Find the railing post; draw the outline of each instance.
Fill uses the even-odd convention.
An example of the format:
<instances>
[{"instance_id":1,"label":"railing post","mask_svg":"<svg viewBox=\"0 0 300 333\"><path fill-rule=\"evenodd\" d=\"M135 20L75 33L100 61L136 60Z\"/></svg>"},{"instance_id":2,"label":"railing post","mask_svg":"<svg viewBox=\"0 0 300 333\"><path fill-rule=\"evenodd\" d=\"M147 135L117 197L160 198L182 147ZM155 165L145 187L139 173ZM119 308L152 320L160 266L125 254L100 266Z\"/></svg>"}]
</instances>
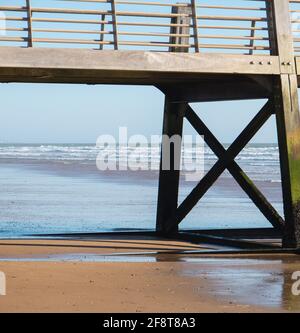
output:
<instances>
[{"instance_id":1,"label":"railing post","mask_svg":"<svg viewBox=\"0 0 300 333\"><path fill-rule=\"evenodd\" d=\"M28 31L28 47L32 47L33 46L32 37L32 13L30 0L26 0L27 14L27 19L28 23L27 27Z\"/></svg>"},{"instance_id":2,"label":"railing post","mask_svg":"<svg viewBox=\"0 0 300 333\"><path fill-rule=\"evenodd\" d=\"M169 43L174 45L178 45L180 44L185 45L189 45L190 35L191 13L191 8L188 6L172 6L172 14L177 14L179 15L171 19L171 24L173 24L170 30L170 34L175 35L170 37ZM178 46L172 46L169 48L169 52L189 52L189 47L183 46L182 47Z\"/></svg>"},{"instance_id":3,"label":"railing post","mask_svg":"<svg viewBox=\"0 0 300 333\"><path fill-rule=\"evenodd\" d=\"M266 11L267 19L268 32L269 36L270 50L271 55L278 55L278 51L276 33L275 23L274 14L274 6L273 1L265 0Z\"/></svg>"},{"instance_id":4,"label":"railing post","mask_svg":"<svg viewBox=\"0 0 300 333\"><path fill-rule=\"evenodd\" d=\"M112 18L113 31L114 41L114 49L117 50L119 49L118 35L117 14L116 6L116 2L115 0L111 0L111 4Z\"/></svg>"},{"instance_id":5,"label":"railing post","mask_svg":"<svg viewBox=\"0 0 300 333\"><path fill-rule=\"evenodd\" d=\"M105 16L106 18L105 14L102 14L101 17L101 26L100 30L101 28L100 37L100 42L102 42L102 44L100 44L100 50L103 50L104 46L103 41L104 43L104 38L105 34L104 36L105 24Z\"/></svg>"},{"instance_id":6,"label":"railing post","mask_svg":"<svg viewBox=\"0 0 300 333\"><path fill-rule=\"evenodd\" d=\"M191 9L193 25L194 44L196 54L197 53L200 52L199 43L199 39L198 24L197 13L197 9L196 0L191 0Z\"/></svg>"},{"instance_id":7,"label":"railing post","mask_svg":"<svg viewBox=\"0 0 300 333\"><path fill-rule=\"evenodd\" d=\"M250 41L250 45L249 54L252 55L253 55L254 51L254 46L255 42L254 37L255 39L255 32L256 22L254 19L251 23Z\"/></svg>"},{"instance_id":8,"label":"railing post","mask_svg":"<svg viewBox=\"0 0 300 333\"><path fill-rule=\"evenodd\" d=\"M283 239L283 247L296 248L300 247L300 117L298 95L298 88L295 64L293 40L288 0L272 0L270 6L274 34L275 39L274 44L276 47L273 54L278 55L280 62L280 75L275 79L274 90L274 97L276 112L278 139L280 158L282 180L283 198L285 218L285 225Z\"/></svg>"},{"instance_id":9,"label":"railing post","mask_svg":"<svg viewBox=\"0 0 300 333\"><path fill-rule=\"evenodd\" d=\"M291 22L289 7L289 0L266 0L267 9L268 17L268 21L269 31L271 35L270 37L272 45L271 46L273 55L278 55L280 60L281 69L281 73L288 74L295 74L294 53L293 37L292 33Z\"/></svg>"}]
</instances>

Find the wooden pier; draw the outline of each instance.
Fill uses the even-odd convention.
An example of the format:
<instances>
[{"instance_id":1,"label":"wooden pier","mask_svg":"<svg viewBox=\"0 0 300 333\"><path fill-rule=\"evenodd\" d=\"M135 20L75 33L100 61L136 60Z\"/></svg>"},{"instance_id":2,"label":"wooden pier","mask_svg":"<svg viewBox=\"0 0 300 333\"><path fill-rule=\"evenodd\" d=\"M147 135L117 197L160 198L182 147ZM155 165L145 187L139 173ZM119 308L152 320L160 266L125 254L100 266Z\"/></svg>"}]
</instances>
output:
<instances>
[{"instance_id":1,"label":"wooden pier","mask_svg":"<svg viewBox=\"0 0 300 333\"><path fill-rule=\"evenodd\" d=\"M182 134L183 122L188 121L203 138L219 159L182 203L178 205L179 170L160 171L157 217L157 232L168 236L176 234L179 225L226 168L281 237L284 248L300 248L300 118L298 96L298 89L300 74L300 0L205 0L92 0L0 0L0 61L0 82L115 84L154 85L166 95L165 104L163 133L169 135ZM276 117L281 167L284 210L284 217L281 217L234 160L272 114ZM221 144L189 105L190 102L240 100L267 99L266 104L226 151Z\"/></svg>"}]
</instances>

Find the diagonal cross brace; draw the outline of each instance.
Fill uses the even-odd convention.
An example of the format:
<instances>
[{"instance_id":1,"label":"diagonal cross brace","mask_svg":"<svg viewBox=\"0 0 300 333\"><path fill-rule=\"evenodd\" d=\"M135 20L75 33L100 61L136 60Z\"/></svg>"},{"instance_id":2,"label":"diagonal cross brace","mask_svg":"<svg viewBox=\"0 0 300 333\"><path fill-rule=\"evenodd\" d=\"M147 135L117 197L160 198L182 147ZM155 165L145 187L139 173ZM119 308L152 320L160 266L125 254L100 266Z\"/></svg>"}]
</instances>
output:
<instances>
[{"instance_id":1,"label":"diagonal cross brace","mask_svg":"<svg viewBox=\"0 0 300 333\"><path fill-rule=\"evenodd\" d=\"M185 217L193 208L208 190L224 171L228 167L233 164L235 158L240 152L249 142L257 132L269 118L273 112L273 105L269 100L264 106L226 151L222 153L220 158L205 176L201 180L187 197L181 204L171 218L167 222L167 233L172 232ZM246 178L242 177L241 173L238 178L245 186L244 182ZM277 229L284 222L279 219L279 225L275 222ZM187 115L191 114L189 106ZM251 193L254 197L252 188ZM255 195L256 201L258 196ZM273 217L272 222L274 223ZM244 178L244 180L240 179Z\"/></svg>"},{"instance_id":2,"label":"diagonal cross brace","mask_svg":"<svg viewBox=\"0 0 300 333\"><path fill-rule=\"evenodd\" d=\"M228 170L237 182L262 213L273 226L276 229L282 231L284 226L284 221L282 218L274 208L255 185L248 177L238 164L233 160L227 167ZM188 104L187 110L185 115L187 119L198 133L199 135L203 135L205 141L220 160L226 154L226 150L223 146L217 139L193 110Z\"/></svg>"}]
</instances>

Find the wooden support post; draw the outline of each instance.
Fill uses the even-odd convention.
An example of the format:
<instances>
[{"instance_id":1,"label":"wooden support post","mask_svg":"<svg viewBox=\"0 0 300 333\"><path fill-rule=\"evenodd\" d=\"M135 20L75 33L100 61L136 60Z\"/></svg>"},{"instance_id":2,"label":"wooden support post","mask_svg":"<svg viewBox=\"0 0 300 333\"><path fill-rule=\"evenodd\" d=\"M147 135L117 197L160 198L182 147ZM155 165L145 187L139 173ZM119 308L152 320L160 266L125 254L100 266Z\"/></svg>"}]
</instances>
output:
<instances>
[{"instance_id":1,"label":"wooden support post","mask_svg":"<svg viewBox=\"0 0 300 333\"><path fill-rule=\"evenodd\" d=\"M163 159L166 147L162 144L161 151L161 156L159 180L156 226L156 231L162 234L166 235L170 228L169 222L172 215L174 215L178 205L178 198L179 186L180 170L176 170L175 159L180 159L181 156L175 156L174 153L170 156L171 164L170 170L163 170ZM186 103L172 103L166 95L165 100L163 127L162 135L170 138L175 135L182 137L183 125L184 117L186 109ZM170 37L170 44L189 44L189 37L179 35L189 35L191 17L189 16L191 13L191 8L187 7L180 7L174 6L172 9L172 13L181 13L185 15L174 18L170 22L176 26L171 27L171 34L176 35ZM182 47L171 47L170 52L188 52L190 48ZM177 232L178 228L174 227L171 231ZM182 153L177 151L177 155Z\"/></svg>"},{"instance_id":2,"label":"wooden support post","mask_svg":"<svg viewBox=\"0 0 300 333\"><path fill-rule=\"evenodd\" d=\"M269 30L271 34L272 38L276 39L275 41L271 41L272 43L272 53L279 56L280 64L280 69L281 73L290 74L295 73L294 53L293 38L291 24L289 4L289 0L272 0L272 2L269 6ZM274 21L270 21L271 18Z\"/></svg>"},{"instance_id":3,"label":"wooden support post","mask_svg":"<svg viewBox=\"0 0 300 333\"><path fill-rule=\"evenodd\" d=\"M282 74L278 80L275 95L275 100L277 124L279 149L280 149L280 159L282 179L283 198L285 217L285 225L283 239L283 247L290 248L300 248L300 118L297 85L297 79L296 75Z\"/></svg>"},{"instance_id":4,"label":"wooden support post","mask_svg":"<svg viewBox=\"0 0 300 333\"><path fill-rule=\"evenodd\" d=\"M276 48L273 53L279 56L280 62L280 75L275 78L274 91L274 100L276 112L277 126L282 180L283 198L285 218L285 225L283 239L283 247L296 248L300 248L300 120L297 79L294 58L293 34L292 36L289 6L289 1L277 0L272 0L272 4L270 7L271 13L269 17L273 20L272 27L276 40L273 44Z\"/></svg>"},{"instance_id":5,"label":"wooden support post","mask_svg":"<svg viewBox=\"0 0 300 333\"><path fill-rule=\"evenodd\" d=\"M168 157L165 151L169 148L162 144L160 170L159 181L157 215L156 231L162 234L166 234L170 227L168 224L169 218L175 214L178 204L178 197L179 185L180 171L174 160L180 160L180 154L181 152L174 148L172 153ZM167 136L170 138L174 136L178 136L182 137L183 125L183 121L186 108L186 103L170 103L166 96L163 125L163 136ZM163 165L163 158L168 159L170 156L170 170L164 170ZM176 227L171 231L176 232ZM181 143L180 145L180 149L181 151Z\"/></svg>"}]
</instances>

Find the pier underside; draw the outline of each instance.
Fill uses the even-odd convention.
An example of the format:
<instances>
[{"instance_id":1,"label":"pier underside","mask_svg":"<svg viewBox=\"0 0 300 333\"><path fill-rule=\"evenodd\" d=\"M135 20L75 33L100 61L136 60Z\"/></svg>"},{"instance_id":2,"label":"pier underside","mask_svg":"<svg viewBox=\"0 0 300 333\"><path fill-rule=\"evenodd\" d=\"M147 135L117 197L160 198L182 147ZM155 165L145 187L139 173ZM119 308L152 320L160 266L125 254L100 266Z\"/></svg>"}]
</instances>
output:
<instances>
[{"instance_id":1,"label":"pier underside","mask_svg":"<svg viewBox=\"0 0 300 333\"><path fill-rule=\"evenodd\" d=\"M275 56L249 56L218 54L209 53L203 54L174 53L129 51L110 51L80 50L66 49L1 47L0 58L0 81L8 83L17 82L40 83L101 84L134 85L152 85L157 87L173 101L199 102L269 98L272 94L274 77L282 73L279 57ZM300 73L300 57L295 57L296 73ZM287 65L285 70L288 75L292 66ZM300 86L300 76L298 76L298 86Z\"/></svg>"},{"instance_id":2,"label":"pier underside","mask_svg":"<svg viewBox=\"0 0 300 333\"><path fill-rule=\"evenodd\" d=\"M297 58L295 63L281 63L278 56L247 56L220 54L201 54L123 51L105 51L32 48L22 48L2 47L0 54L0 82L8 82L106 84L154 85L166 95L163 130L163 134L170 136L175 135L182 135L183 123L184 119L190 123L199 135L203 135L206 143L216 155L219 160L178 207L179 171L174 168L167 171L161 170L160 175L157 217L157 233L169 237L208 237L208 242L232 242L222 237L204 234L193 235L180 232L178 226L223 172L226 168L273 227L276 237L283 238L283 248L298 248L300 244L300 227L298 212L300 177L298 164L300 160L300 141L299 136L300 122L297 92L297 67L300 63ZM285 214L284 218L280 216L259 190L236 163L235 158L273 113L276 115L280 152ZM189 103L196 102L238 100L266 99L266 103L227 151L193 110ZM246 246L258 247L246 241ZM262 249L270 245L259 244ZM258 239L260 234L257 230Z\"/></svg>"},{"instance_id":3,"label":"pier underside","mask_svg":"<svg viewBox=\"0 0 300 333\"><path fill-rule=\"evenodd\" d=\"M108 51L99 52L91 50L47 49L33 49L6 47L2 47L0 54L0 82L58 83L148 85L155 85L173 101L200 102L267 98L271 96L273 84L273 76L280 73L278 56L255 56L250 57L214 54L188 54L184 53L172 54L160 52Z\"/></svg>"}]
</instances>

